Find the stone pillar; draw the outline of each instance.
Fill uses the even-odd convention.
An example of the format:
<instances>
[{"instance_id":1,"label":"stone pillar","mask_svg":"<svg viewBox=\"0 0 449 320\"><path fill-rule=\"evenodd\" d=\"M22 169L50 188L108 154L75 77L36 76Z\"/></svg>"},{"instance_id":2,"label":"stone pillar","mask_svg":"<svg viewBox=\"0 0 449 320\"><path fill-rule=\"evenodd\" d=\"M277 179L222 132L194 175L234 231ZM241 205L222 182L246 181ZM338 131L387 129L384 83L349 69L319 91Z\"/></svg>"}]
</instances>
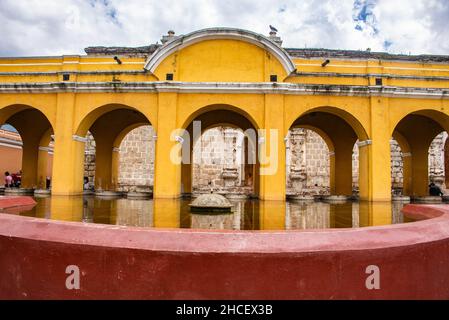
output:
<instances>
[{"instance_id":1,"label":"stone pillar","mask_svg":"<svg viewBox=\"0 0 449 320\"><path fill-rule=\"evenodd\" d=\"M112 163L113 145L111 139L103 139L102 136L95 136L96 146L95 185L95 190L112 190Z\"/></svg>"},{"instance_id":2,"label":"stone pillar","mask_svg":"<svg viewBox=\"0 0 449 320\"><path fill-rule=\"evenodd\" d=\"M385 124L389 123L388 111L389 103L388 98L376 97L372 97L370 106L371 110L371 141L360 141L360 143L365 143L366 146L359 148L360 153L359 166L359 177L360 199L374 201L391 201L391 171L390 146L391 132L386 128Z\"/></svg>"},{"instance_id":3,"label":"stone pillar","mask_svg":"<svg viewBox=\"0 0 449 320\"><path fill-rule=\"evenodd\" d=\"M26 138L23 141L23 145L22 150L23 148L22 163L22 169L21 188L36 188L38 183L37 178L38 168L39 146L37 142Z\"/></svg>"},{"instance_id":4,"label":"stone pillar","mask_svg":"<svg viewBox=\"0 0 449 320\"><path fill-rule=\"evenodd\" d=\"M352 193L352 158L353 146L351 141L344 142L335 145L335 153L334 157L335 165L335 195L345 195L350 196Z\"/></svg>"},{"instance_id":5,"label":"stone pillar","mask_svg":"<svg viewBox=\"0 0 449 320\"><path fill-rule=\"evenodd\" d=\"M84 148L85 138L74 135L73 122L74 115L75 93L58 93L57 104L56 125L54 129L55 143L53 161L53 170L52 195L67 195L82 194L83 190Z\"/></svg>"},{"instance_id":6,"label":"stone pillar","mask_svg":"<svg viewBox=\"0 0 449 320\"><path fill-rule=\"evenodd\" d=\"M284 128L284 96L275 94L265 94L265 130L261 130L259 136L260 183L260 198L264 200L285 200L286 194L285 189L285 143L284 139L285 135Z\"/></svg>"},{"instance_id":7,"label":"stone pillar","mask_svg":"<svg viewBox=\"0 0 449 320\"><path fill-rule=\"evenodd\" d=\"M172 161L171 156L176 154L181 155L181 149L182 145L180 141L176 141L173 133L177 126L176 120L177 102L177 93L159 93L158 106L157 136L155 160L154 196L154 198L178 198L181 194L181 162L177 163ZM183 142L188 144L188 141Z\"/></svg>"},{"instance_id":8,"label":"stone pillar","mask_svg":"<svg viewBox=\"0 0 449 320\"><path fill-rule=\"evenodd\" d=\"M49 151L49 147L44 147L40 146L39 149L38 159L37 188L42 189L46 189L46 182L48 165Z\"/></svg>"}]
</instances>

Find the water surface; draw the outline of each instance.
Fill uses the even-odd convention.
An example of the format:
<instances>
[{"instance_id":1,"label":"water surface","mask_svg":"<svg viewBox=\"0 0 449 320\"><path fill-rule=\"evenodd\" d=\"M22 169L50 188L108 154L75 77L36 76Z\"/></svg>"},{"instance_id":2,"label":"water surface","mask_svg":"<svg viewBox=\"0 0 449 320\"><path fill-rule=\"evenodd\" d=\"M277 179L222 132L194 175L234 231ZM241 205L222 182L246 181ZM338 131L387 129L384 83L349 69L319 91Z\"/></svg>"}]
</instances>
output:
<instances>
[{"instance_id":1,"label":"water surface","mask_svg":"<svg viewBox=\"0 0 449 320\"><path fill-rule=\"evenodd\" d=\"M401 212L404 203L380 202L358 202L350 201L341 203L282 201L230 200L233 205L232 212L227 214L205 213L191 213L188 204L193 200L181 199L129 200L124 198L116 199L103 199L92 196L67 197L54 196L43 198L35 198L38 204L33 208L13 214L56 220L128 226L164 228L181 228L231 230L293 230L362 227L410 222Z\"/></svg>"}]
</instances>

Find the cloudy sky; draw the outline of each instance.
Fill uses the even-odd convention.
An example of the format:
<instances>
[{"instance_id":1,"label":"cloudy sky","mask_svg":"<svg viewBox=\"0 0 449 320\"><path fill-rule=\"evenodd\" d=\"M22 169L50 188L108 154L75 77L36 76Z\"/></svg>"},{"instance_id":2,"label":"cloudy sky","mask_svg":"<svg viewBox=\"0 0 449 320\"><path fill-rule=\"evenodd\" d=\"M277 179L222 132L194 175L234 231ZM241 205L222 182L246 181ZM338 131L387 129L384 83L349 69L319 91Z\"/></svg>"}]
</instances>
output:
<instances>
[{"instance_id":1,"label":"cloudy sky","mask_svg":"<svg viewBox=\"0 0 449 320\"><path fill-rule=\"evenodd\" d=\"M80 0L0 0L0 56L13 56L82 54L85 47L98 45L111 46L141 46L156 42L171 28L178 34L185 34L201 28L221 26L242 28L268 35L269 23L276 27L284 42L283 47L308 47L356 49L412 54L449 54L449 0L257 0Z\"/></svg>"}]
</instances>

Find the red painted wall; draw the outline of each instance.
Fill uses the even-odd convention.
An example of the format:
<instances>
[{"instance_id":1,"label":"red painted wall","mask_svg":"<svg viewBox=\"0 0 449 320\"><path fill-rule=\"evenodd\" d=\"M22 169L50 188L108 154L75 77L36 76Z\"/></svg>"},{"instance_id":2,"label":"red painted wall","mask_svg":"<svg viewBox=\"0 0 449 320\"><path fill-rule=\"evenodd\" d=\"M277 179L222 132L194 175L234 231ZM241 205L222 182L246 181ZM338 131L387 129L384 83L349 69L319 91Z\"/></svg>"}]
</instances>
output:
<instances>
[{"instance_id":1,"label":"red painted wall","mask_svg":"<svg viewBox=\"0 0 449 320\"><path fill-rule=\"evenodd\" d=\"M423 206L409 205L404 210L407 214L427 220L406 224L358 229L274 232L169 230L134 228L53 221L0 214L0 299L98 299L102 298L121 299L449 299L449 206ZM81 271L80 290L66 290L65 283L67 275L65 271L68 265L78 265ZM380 267L380 290L369 290L365 287L366 269L370 264Z\"/></svg>"}]
</instances>

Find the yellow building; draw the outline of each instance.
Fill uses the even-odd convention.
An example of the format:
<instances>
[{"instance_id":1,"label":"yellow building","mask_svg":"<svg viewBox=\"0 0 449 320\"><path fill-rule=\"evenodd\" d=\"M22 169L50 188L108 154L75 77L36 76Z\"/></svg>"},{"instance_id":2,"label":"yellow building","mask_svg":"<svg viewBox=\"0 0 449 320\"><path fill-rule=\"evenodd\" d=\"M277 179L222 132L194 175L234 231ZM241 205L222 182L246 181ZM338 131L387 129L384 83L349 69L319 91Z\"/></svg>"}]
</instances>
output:
<instances>
[{"instance_id":1,"label":"yellow building","mask_svg":"<svg viewBox=\"0 0 449 320\"><path fill-rule=\"evenodd\" d=\"M49 144L54 137L53 174L52 194L57 195L82 194L83 184L84 143L88 130L94 135L97 147L96 186L105 189L114 189L117 179L118 156L117 147L128 132L141 125L152 124L157 135L155 161L154 198L175 198L191 190L191 164L178 158L183 149L182 159L189 158L194 137L194 121L201 121L201 130L224 124L255 132L257 138L247 140L257 156L252 166L255 189L260 198L266 200L285 200L285 138L290 128L301 127L314 130L327 142L331 156L331 193L341 195L352 194L352 150L355 143L359 145L359 186L361 199L379 201L391 199L390 140L393 136L400 144L404 158L404 193L411 195L427 195L428 149L434 137L442 131L449 131L449 56L410 56L354 51L295 49L283 49L275 33L267 37L250 31L227 28L214 28L196 31L179 37L171 33L164 38L164 44L138 48L88 48L85 56L33 57L0 58L0 124L9 123L18 130L23 140L22 187L38 187L40 179L46 176Z\"/></svg>"}]
</instances>

